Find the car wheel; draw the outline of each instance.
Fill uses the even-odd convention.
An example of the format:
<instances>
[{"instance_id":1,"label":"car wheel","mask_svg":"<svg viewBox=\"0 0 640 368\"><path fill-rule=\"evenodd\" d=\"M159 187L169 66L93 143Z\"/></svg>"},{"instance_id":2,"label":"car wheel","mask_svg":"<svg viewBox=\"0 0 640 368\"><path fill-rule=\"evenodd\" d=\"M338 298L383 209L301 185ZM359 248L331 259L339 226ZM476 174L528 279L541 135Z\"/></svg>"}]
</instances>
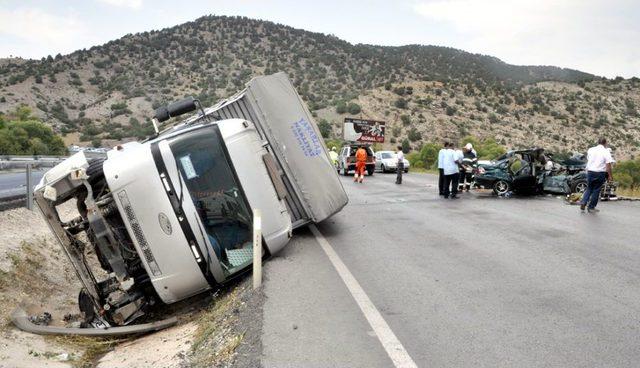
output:
<instances>
[{"instance_id":1,"label":"car wheel","mask_svg":"<svg viewBox=\"0 0 640 368\"><path fill-rule=\"evenodd\" d=\"M381 171L382 173L386 173L387 171L383 163L381 166Z\"/></svg>"},{"instance_id":2,"label":"car wheel","mask_svg":"<svg viewBox=\"0 0 640 368\"><path fill-rule=\"evenodd\" d=\"M343 176L348 176L348 172L347 167L343 166L342 171Z\"/></svg>"},{"instance_id":3,"label":"car wheel","mask_svg":"<svg viewBox=\"0 0 640 368\"><path fill-rule=\"evenodd\" d=\"M511 184L508 182L504 180L499 180L494 183L493 188L493 192L498 195L503 195L510 191L511 189Z\"/></svg>"},{"instance_id":4,"label":"car wheel","mask_svg":"<svg viewBox=\"0 0 640 368\"><path fill-rule=\"evenodd\" d=\"M588 186L587 182L585 180L581 180L572 184L572 188L571 189L573 193L584 193L586 190Z\"/></svg>"},{"instance_id":5,"label":"car wheel","mask_svg":"<svg viewBox=\"0 0 640 368\"><path fill-rule=\"evenodd\" d=\"M404 172L404 173L408 173L409 171L409 169L405 169Z\"/></svg>"},{"instance_id":6,"label":"car wheel","mask_svg":"<svg viewBox=\"0 0 640 368\"><path fill-rule=\"evenodd\" d=\"M369 176L373 176L374 174L375 169L374 168L371 168L367 169L367 172Z\"/></svg>"}]
</instances>

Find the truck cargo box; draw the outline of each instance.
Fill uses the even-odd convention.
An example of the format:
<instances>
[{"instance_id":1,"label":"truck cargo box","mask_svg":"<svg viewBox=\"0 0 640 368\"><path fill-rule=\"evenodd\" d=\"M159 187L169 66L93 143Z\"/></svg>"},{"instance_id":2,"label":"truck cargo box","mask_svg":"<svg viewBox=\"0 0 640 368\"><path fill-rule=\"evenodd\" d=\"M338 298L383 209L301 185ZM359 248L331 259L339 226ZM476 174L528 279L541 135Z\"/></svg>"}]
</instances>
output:
<instances>
[{"instance_id":1,"label":"truck cargo box","mask_svg":"<svg viewBox=\"0 0 640 368\"><path fill-rule=\"evenodd\" d=\"M268 151L272 153L285 185L287 193L286 202L292 217L293 227L299 227L310 222L316 223L322 221L341 210L348 203L348 198L332 164L322 137L309 111L286 75L282 72L273 75L254 78L247 84L246 89L206 110L205 113L221 119L240 118L253 122L258 128L260 135L268 144Z\"/></svg>"}]
</instances>

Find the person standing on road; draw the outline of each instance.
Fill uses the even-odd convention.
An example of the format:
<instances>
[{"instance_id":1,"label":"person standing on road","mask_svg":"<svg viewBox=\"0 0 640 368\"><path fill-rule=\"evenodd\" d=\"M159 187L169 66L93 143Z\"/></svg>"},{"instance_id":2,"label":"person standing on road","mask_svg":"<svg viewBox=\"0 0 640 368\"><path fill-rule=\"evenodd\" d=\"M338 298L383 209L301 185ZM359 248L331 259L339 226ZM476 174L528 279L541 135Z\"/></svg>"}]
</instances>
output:
<instances>
[{"instance_id":1,"label":"person standing on road","mask_svg":"<svg viewBox=\"0 0 640 368\"><path fill-rule=\"evenodd\" d=\"M445 182L444 167L444 161L446 152L449 146L449 142L444 142L443 148L439 150L438 155L438 163L439 179L438 183L439 193L440 196L444 196L444 186Z\"/></svg>"},{"instance_id":2,"label":"person standing on road","mask_svg":"<svg viewBox=\"0 0 640 368\"><path fill-rule=\"evenodd\" d=\"M364 174L366 167L367 153L365 148L361 146L356 152L355 156L356 160L356 164L354 182L362 183L364 178Z\"/></svg>"},{"instance_id":3,"label":"person standing on road","mask_svg":"<svg viewBox=\"0 0 640 368\"><path fill-rule=\"evenodd\" d=\"M397 163L396 168L397 166L397 171L396 184L402 184L402 178L404 170L404 153L401 145L397 146L397 154L396 152Z\"/></svg>"},{"instance_id":4,"label":"person standing on road","mask_svg":"<svg viewBox=\"0 0 640 368\"><path fill-rule=\"evenodd\" d=\"M460 193L465 190L468 192L470 191L472 180L473 182L473 172L477 165L477 155L471 143L467 143L463 149L463 156L460 168L459 187L458 189Z\"/></svg>"},{"instance_id":5,"label":"person standing on road","mask_svg":"<svg viewBox=\"0 0 640 368\"><path fill-rule=\"evenodd\" d=\"M583 212L586 207L589 213L600 212L596 208L600 194L601 189L604 183L612 180L612 164L614 161L609 150L607 150L607 140L601 137L598 141L598 145L589 149L587 155L587 163L586 167L587 173L587 188L583 194L580 207Z\"/></svg>"},{"instance_id":6,"label":"person standing on road","mask_svg":"<svg viewBox=\"0 0 640 368\"><path fill-rule=\"evenodd\" d=\"M452 200L457 198L459 174L459 165L462 159L456 151L455 151L452 143L449 143L449 148L445 152L443 162L443 171L445 178L444 189L444 193L443 195L445 199L450 197Z\"/></svg>"}]
</instances>

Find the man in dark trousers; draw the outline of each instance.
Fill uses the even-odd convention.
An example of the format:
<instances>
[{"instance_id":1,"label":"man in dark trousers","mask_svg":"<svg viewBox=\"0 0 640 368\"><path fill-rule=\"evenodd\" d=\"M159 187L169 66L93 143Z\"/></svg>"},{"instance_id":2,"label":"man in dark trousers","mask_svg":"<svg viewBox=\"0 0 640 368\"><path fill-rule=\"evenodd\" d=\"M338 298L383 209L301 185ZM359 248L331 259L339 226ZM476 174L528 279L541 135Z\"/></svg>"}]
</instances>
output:
<instances>
[{"instance_id":1,"label":"man in dark trousers","mask_svg":"<svg viewBox=\"0 0 640 368\"><path fill-rule=\"evenodd\" d=\"M444 191L445 177L443 167L444 169L444 157L448 147L449 147L449 143L448 142L444 142L443 148L439 150L438 157L438 163L439 179L438 186L439 190L439 194L440 196L444 196Z\"/></svg>"},{"instance_id":2,"label":"man in dark trousers","mask_svg":"<svg viewBox=\"0 0 640 368\"><path fill-rule=\"evenodd\" d=\"M601 188L607 180L612 181L612 164L614 161L609 150L607 150L607 140L604 138L599 138L597 146L590 148L587 153L587 163L586 167L587 173L587 188L583 194L580 208L583 212L586 207L589 213L594 213L599 211L596 207L600 194Z\"/></svg>"},{"instance_id":3,"label":"man in dark trousers","mask_svg":"<svg viewBox=\"0 0 640 368\"><path fill-rule=\"evenodd\" d=\"M444 153L443 166L443 170L445 178L444 189L444 198L456 199L458 191L459 165L463 157L457 153L454 149L454 145L450 142L449 147Z\"/></svg>"},{"instance_id":4,"label":"man in dark trousers","mask_svg":"<svg viewBox=\"0 0 640 368\"><path fill-rule=\"evenodd\" d=\"M402 149L402 146L397 146L397 150L396 154L397 164L396 163L397 171L396 184L402 184L402 177L404 170L404 153Z\"/></svg>"}]
</instances>

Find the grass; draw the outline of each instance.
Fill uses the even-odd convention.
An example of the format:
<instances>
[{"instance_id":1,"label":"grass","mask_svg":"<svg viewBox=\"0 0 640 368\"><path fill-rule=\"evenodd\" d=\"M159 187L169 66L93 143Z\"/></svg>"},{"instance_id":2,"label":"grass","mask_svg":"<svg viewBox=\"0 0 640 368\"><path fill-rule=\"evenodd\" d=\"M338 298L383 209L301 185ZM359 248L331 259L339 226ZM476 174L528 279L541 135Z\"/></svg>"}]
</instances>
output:
<instances>
[{"instance_id":1,"label":"grass","mask_svg":"<svg viewBox=\"0 0 640 368\"><path fill-rule=\"evenodd\" d=\"M409 172L410 173L414 172L415 173L421 173L438 174L438 170L436 169L430 169L422 168L410 167Z\"/></svg>"},{"instance_id":2,"label":"grass","mask_svg":"<svg viewBox=\"0 0 640 368\"><path fill-rule=\"evenodd\" d=\"M618 196L634 198L640 198L640 187L634 187L630 188L617 188L617 192L616 190Z\"/></svg>"},{"instance_id":3,"label":"grass","mask_svg":"<svg viewBox=\"0 0 640 368\"><path fill-rule=\"evenodd\" d=\"M206 367L217 366L222 362L228 362L232 357L236 349L240 344L244 338L244 334L235 334L233 326L238 323L237 310L243 305L240 296L244 291L245 286L239 285L231 290L221 294L214 299L211 306L201 313L195 321L198 327L193 337L189 361L191 367Z\"/></svg>"},{"instance_id":4,"label":"grass","mask_svg":"<svg viewBox=\"0 0 640 368\"><path fill-rule=\"evenodd\" d=\"M98 359L111 350L119 343L129 340L129 338L109 338L78 336L56 336L54 337L48 337L51 339L57 344L69 346L82 351L82 355L76 359L75 358L71 362L75 368L85 368L94 367L96 364Z\"/></svg>"}]
</instances>

